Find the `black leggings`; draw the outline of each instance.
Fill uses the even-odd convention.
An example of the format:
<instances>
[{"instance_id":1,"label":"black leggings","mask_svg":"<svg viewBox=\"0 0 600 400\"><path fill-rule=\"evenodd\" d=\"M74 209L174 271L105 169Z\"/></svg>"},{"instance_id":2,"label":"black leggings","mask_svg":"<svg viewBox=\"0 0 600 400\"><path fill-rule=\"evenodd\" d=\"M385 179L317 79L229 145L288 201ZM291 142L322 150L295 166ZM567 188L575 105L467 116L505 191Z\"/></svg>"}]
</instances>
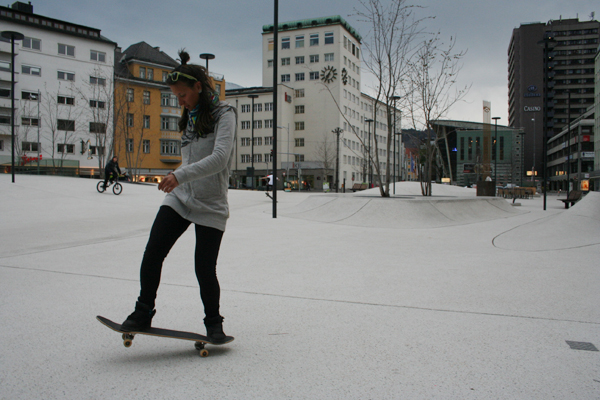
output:
<instances>
[{"instance_id":1,"label":"black leggings","mask_svg":"<svg viewBox=\"0 0 600 400\"><path fill-rule=\"evenodd\" d=\"M177 240L187 229L191 223L168 206L161 206L152 227L142 262L140 274L141 289L139 301L154 308L156 296L160 281L163 262L170 250ZM203 302L206 319L212 319L220 317L219 310L220 288L216 273L216 265L223 232L214 228L199 225L195 225L196 235L195 264L195 271L199 283L201 298Z\"/></svg>"}]
</instances>

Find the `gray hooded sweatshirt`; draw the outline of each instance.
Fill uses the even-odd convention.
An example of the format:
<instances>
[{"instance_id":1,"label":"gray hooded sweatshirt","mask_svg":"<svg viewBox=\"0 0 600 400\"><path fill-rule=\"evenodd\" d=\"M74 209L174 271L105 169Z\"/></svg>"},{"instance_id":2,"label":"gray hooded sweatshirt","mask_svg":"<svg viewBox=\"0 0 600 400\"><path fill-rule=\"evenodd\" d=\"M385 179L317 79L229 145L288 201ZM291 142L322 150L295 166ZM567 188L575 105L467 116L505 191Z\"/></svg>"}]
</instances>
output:
<instances>
[{"instance_id":1,"label":"gray hooded sweatshirt","mask_svg":"<svg viewBox=\"0 0 600 400\"><path fill-rule=\"evenodd\" d=\"M213 111L215 118L214 132L203 137L196 135L189 144L182 146L181 152L182 158L182 165L173 172L179 184L172 192L166 195L163 205L169 206L184 218L195 224L215 228L225 232L226 222L229 216L229 209L227 197L230 168L233 151L233 146L237 128L237 113L234 107L221 101Z\"/></svg>"}]
</instances>

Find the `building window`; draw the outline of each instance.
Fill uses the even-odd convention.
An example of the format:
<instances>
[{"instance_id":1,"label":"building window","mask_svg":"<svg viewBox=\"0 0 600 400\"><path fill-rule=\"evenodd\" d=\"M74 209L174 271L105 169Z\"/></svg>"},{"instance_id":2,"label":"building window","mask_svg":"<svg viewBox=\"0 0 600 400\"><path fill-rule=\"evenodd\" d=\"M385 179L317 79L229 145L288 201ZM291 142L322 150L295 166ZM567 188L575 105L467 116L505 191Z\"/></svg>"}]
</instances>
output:
<instances>
[{"instance_id":1,"label":"building window","mask_svg":"<svg viewBox=\"0 0 600 400\"><path fill-rule=\"evenodd\" d=\"M62 44L58 44L58 54L60 55L64 55L74 57L75 55L75 47L73 46Z\"/></svg>"},{"instance_id":2,"label":"building window","mask_svg":"<svg viewBox=\"0 0 600 400\"><path fill-rule=\"evenodd\" d=\"M39 147L39 143L35 142L29 142L23 141L22 144L22 151L27 152L37 152Z\"/></svg>"},{"instance_id":3,"label":"building window","mask_svg":"<svg viewBox=\"0 0 600 400\"><path fill-rule=\"evenodd\" d=\"M327 62L329 61L332 62L334 61L334 53L325 53L324 56L324 61Z\"/></svg>"},{"instance_id":4,"label":"building window","mask_svg":"<svg viewBox=\"0 0 600 400\"><path fill-rule=\"evenodd\" d=\"M303 56L299 56L295 57L295 63L298 64L304 64L305 62L305 57Z\"/></svg>"},{"instance_id":5,"label":"building window","mask_svg":"<svg viewBox=\"0 0 600 400\"><path fill-rule=\"evenodd\" d=\"M325 32L324 37L324 43L325 45L329 44L333 44L334 42L334 33L332 32Z\"/></svg>"},{"instance_id":6,"label":"building window","mask_svg":"<svg viewBox=\"0 0 600 400\"><path fill-rule=\"evenodd\" d=\"M241 107L241 112L244 113L251 112L251 105L249 104L242 104Z\"/></svg>"},{"instance_id":7,"label":"building window","mask_svg":"<svg viewBox=\"0 0 600 400\"><path fill-rule=\"evenodd\" d=\"M57 151L58 153L67 154L74 154L75 146L74 144L57 144Z\"/></svg>"},{"instance_id":8,"label":"building window","mask_svg":"<svg viewBox=\"0 0 600 400\"><path fill-rule=\"evenodd\" d=\"M106 134L106 124L97 122L90 122L89 125L89 129L90 133L93 133Z\"/></svg>"},{"instance_id":9,"label":"building window","mask_svg":"<svg viewBox=\"0 0 600 400\"><path fill-rule=\"evenodd\" d=\"M262 155L260 154L254 154L254 161L255 163L259 163L263 162L262 159Z\"/></svg>"},{"instance_id":10,"label":"building window","mask_svg":"<svg viewBox=\"0 0 600 400\"><path fill-rule=\"evenodd\" d=\"M148 105L150 104L150 92L148 91L144 91L143 94L143 104Z\"/></svg>"},{"instance_id":11,"label":"building window","mask_svg":"<svg viewBox=\"0 0 600 400\"><path fill-rule=\"evenodd\" d=\"M281 49L290 49L290 37L283 37L281 43Z\"/></svg>"},{"instance_id":12,"label":"building window","mask_svg":"<svg viewBox=\"0 0 600 400\"><path fill-rule=\"evenodd\" d=\"M304 160L304 155L302 154L296 154L295 157L295 162L304 162L305 158Z\"/></svg>"},{"instance_id":13,"label":"building window","mask_svg":"<svg viewBox=\"0 0 600 400\"><path fill-rule=\"evenodd\" d=\"M243 147L247 147L251 145L251 138L241 138L241 146Z\"/></svg>"},{"instance_id":14,"label":"building window","mask_svg":"<svg viewBox=\"0 0 600 400\"><path fill-rule=\"evenodd\" d=\"M105 86L106 84L106 80L107 79L98 77L90 76L90 84L95 85L101 86Z\"/></svg>"},{"instance_id":15,"label":"building window","mask_svg":"<svg viewBox=\"0 0 600 400\"><path fill-rule=\"evenodd\" d=\"M319 62L319 55L312 55L308 56L310 57L310 63L315 63Z\"/></svg>"},{"instance_id":16,"label":"building window","mask_svg":"<svg viewBox=\"0 0 600 400\"><path fill-rule=\"evenodd\" d=\"M242 130L246 130L251 128L251 121L241 121L241 128Z\"/></svg>"},{"instance_id":17,"label":"building window","mask_svg":"<svg viewBox=\"0 0 600 400\"><path fill-rule=\"evenodd\" d=\"M150 140L143 140L142 149L143 147L143 153L148 154L150 153Z\"/></svg>"},{"instance_id":18,"label":"building window","mask_svg":"<svg viewBox=\"0 0 600 400\"><path fill-rule=\"evenodd\" d=\"M134 143L132 138L127 138L126 141L126 152L131 153L133 152L134 148Z\"/></svg>"},{"instance_id":19,"label":"building window","mask_svg":"<svg viewBox=\"0 0 600 400\"><path fill-rule=\"evenodd\" d=\"M273 51L274 49L274 39L269 39L268 42L268 51Z\"/></svg>"},{"instance_id":20,"label":"building window","mask_svg":"<svg viewBox=\"0 0 600 400\"><path fill-rule=\"evenodd\" d=\"M74 103L75 97L63 96L58 95L57 99L57 103L59 104L70 105L74 105Z\"/></svg>"},{"instance_id":21,"label":"building window","mask_svg":"<svg viewBox=\"0 0 600 400\"><path fill-rule=\"evenodd\" d=\"M269 120L265 120L264 123L264 127L267 128L273 128L273 120L271 119ZM267 144L266 142L265 144Z\"/></svg>"},{"instance_id":22,"label":"building window","mask_svg":"<svg viewBox=\"0 0 600 400\"><path fill-rule=\"evenodd\" d=\"M310 80L319 80L319 71L312 71L314 72L310 72Z\"/></svg>"},{"instance_id":23,"label":"building window","mask_svg":"<svg viewBox=\"0 0 600 400\"><path fill-rule=\"evenodd\" d=\"M295 39L295 47L298 48L303 48L304 46L304 35L297 35Z\"/></svg>"},{"instance_id":24,"label":"building window","mask_svg":"<svg viewBox=\"0 0 600 400\"><path fill-rule=\"evenodd\" d=\"M63 71L58 71L57 74L58 79L60 80L75 81L75 73Z\"/></svg>"},{"instance_id":25,"label":"building window","mask_svg":"<svg viewBox=\"0 0 600 400\"><path fill-rule=\"evenodd\" d=\"M251 156L248 154L242 154L241 157L241 163L250 163L251 161Z\"/></svg>"},{"instance_id":26,"label":"building window","mask_svg":"<svg viewBox=\"0 0 600 400\"><path fill-rule=\"evenodd\" d=\"M153 81L154 79L154 70L150 68L148 68L147 71L147 80Z\"/></svg>"},{"instance_id":27,"label":"building window","mask_svg":"<svg viewBox=\"0 0 600 400\"><path fill-rule=\"evenodd\" d=\"M305 79L305 73L296 73L295 76L295 80L298 81L304 81Z\"/></svg>"},{"instance_id":28,"label":"building window","mask_svg":"<svg viewBox=\"0 0 600 400\"><path fill-rule=\"evenodd\" d=\"M90 52L90 60L104 63L106 62L106 53L92 50Z\"/></svg>"},{"instance_id":29,"label":"building window","mask_svg":"<svg viewBox=\"0 0 600 400\"><path fill-rule=\"evenodd\" d=\"M298 122L295 122L295 130L297 131L304 130L305 128L305 123L302 121Z\"/></svg>"},{"instance_id":30,"label":"building window","mask_svg":"<svg viewBox=\"0 0 600 400\"><path fill-rule=\"evenodd\" d=\"M257 129L262 129L262 120L255 120L254 123L254 128ZM261 145L257 143L256 145ZM256 137L255 139L257 139Z\"/></svg>"},{"instance_id":31,"label":"building window","mask_svg":"<svg viewBox=\"0 0 600 400\"><path fill-rule=\"evenodd\" d=\"M267 103L265 103L265 111L273 111L273 103L271 102Z\"/></svg>"},{"instance_id":32,"label":"building window","mask_svg":"<svg viewBox=\"0 0 600 400\"><path fill-rule=\"evenodd\" d=\"M305 138L296 138L295 141L295 147L304 147L305 144L304 139Z\"/></svg>"},{"instance_id":33,"label":"building window","mask_svg":"<svg viewBox=\"0 0 600 400\"><path fill-rule=\"evenodd\" d=\"M315 46L319 45L319 34L317 33L310 35L310 46Z\"/></svg>"},{"instance_id":34,"label":"building window","mask_svg":"<svg viewBox=\"0 0 600 400\"><path fill-rule=\"evenodd\" d=\"M22 65L22 74L37 76L41 76L41 68L39 67L30 66L26 65Z\"/></svg>"},{"instance_id":35,"label":"building window","mask_svg":"<svg viewBox=\"0 0 600 400\"><path fill-rule=\"evenodd\" d=\"M56 122L56 128L60 131L67 131L74 132L75 130L75 121L67 119L57 119Z\"/></svg>"},{"instance_id":36,"label":"building window","mask_svg":"<svg viewBox=\"0 0 600 400\"><path fill-rule=\"evenodd\" d=\"M283 66L290 65L291 60L290 57L285 57L287 58L282 58L281 61L281 65Z\"/></svg>"},{"instance_id":37,"label":"building window","mask_svg":"<svg viewBox=\"0 0 600 400\"><path fill-rule=\"evenodd\" d=\"M254 104L254 111L257 112L262 112L262 103L258 103Z\"/></svg>"},{"instance_id":38,"label":"building window","mask_svg":"<svg viewBox=\"0 0 600 400\"><path fill-rule=\"evenodd\" d=\"M150 128L150 116L146 115L144 115L143 118L143 128L148 129Z\"/></svg>"},{"instance_id":39,"label":"building window","mask_svg":"<svg viewBox=\"0 0 600 400\"><path fill-rule=\"evenodd\" d=\"M178 131L178 117L161 117L161 130L172 131Z\"/></svg>"},{"instance_id":40,"label":"building window","mask_svg":"<svg viewBox=\"0 0 600 400\"><path fill-rule=\"evenodd\" d=\"M94 108L105 109L106 104L104 101L94 100L89 100L89 104L91 108Z\"/></svg>"},{"instance_id":41,"label":"building window","mask_svg":"<svg viewBox=\"0 0 600 400\"><path fill-rule=\"evenodd\" d=\"M22 92L22 100L26 100L39 101L37 92L23 91Z\"/></svg>"},{"instance_id":42,"label":"building window","mask_svg":"<svg viewBox=\"0 0 600 400\"><path fill-rule=\"evenodd\" d=\"M296 89L295 92L295 97L297 98L301 98L305 97L305 90L303 89Z\"/></svg>"},{"instance_id":43,"label":"building window","mask_svg":"<svg viewBox=\"0 0 600 400\"><path fill-rule=\"evenodd\" d=\"M22 47L34 50L41 50L41 40L27 37L25 37L22 42Z\"/></svg>"},{"instance_id":44,"label":"building window","mask_svg":"<svg viewBox=\"0 0 600 400\"><path fill-rule=\"evenodd\" d=\"M165 155L174 156L180 155L180 151L181 141L179 140L161 140L161 155Z\"/></svg>"},{"instance_id":45,"label":"building window","mask_svg":"<svg viewBox=\"0 0 600 400\"><path fill-rule=\"evenodd\" d=\"M134 115L131 113L127 113L126 118L126 125L129 127L133 127L134 125Z\"/></svg>"},{"instance_id":46,"label":"building window","mask_svg":"<svg viewBox=\"0 0 600 400\"><path fill-rule=\"evenodd\" d=\"M169 73L165 71L162 71L162 82L166 82L168 78L168 75Z\"/></svg>"},{"instance_id":47,"label":"building window","mask_svg":"<svg viewBox=\"0 0 600 400\"><path fill-rule=\"evenodd\" d=\"M305 106L303 105L299 105L295 106L295 113L298 114L304 114L305 110Z\"/></svg>"},{"instance_id":48,"label":"building window","mask_svg":"<svg viewBox=\"0 0 600 400\"><path fill-rule=\"evenodd\" d=\"M39 126L39 119L37 118L23 117L21 118L22 122L22 125L25 126ZM10 124L10 121L9 122Z\"/></svg>"},{"instance_id":49,"label":"building window","mask_svg":"<svg viewBox=\"0 0 600 400\"><path fill-rule=\"evenodd\" d=\"M170 93L161 93L161 106L173 107L177 107L178 103L177 99L175 95Z\"/></svg>"},{"instance_id":50,"label":"building window","mask_svg":"<svg viewBox=\"0 0 600 400\"><path fill-rule=\"evenodd\" d=\"M281 82L290 82L291 79L290 74L282 74L281 77Z\"/></svg>"},{"instance_id":51,"label":"building window","mask_svg":"<svg viewBox=\"0 0 600 400\"><path fill-rule=\"evenodd\" d=\"M268 68L272 68L273 66L273 60L271 59L269 60L267 60L267 66Z\"/></svg>"}]
</instances>

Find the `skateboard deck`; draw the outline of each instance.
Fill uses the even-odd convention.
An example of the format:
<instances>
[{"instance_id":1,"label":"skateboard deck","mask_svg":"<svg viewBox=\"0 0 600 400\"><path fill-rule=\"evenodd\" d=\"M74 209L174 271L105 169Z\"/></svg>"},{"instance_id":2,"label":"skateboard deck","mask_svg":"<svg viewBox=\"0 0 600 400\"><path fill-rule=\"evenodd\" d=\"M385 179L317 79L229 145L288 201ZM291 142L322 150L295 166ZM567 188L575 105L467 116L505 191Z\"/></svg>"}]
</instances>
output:
<instances>
[{"instance_id":1,"label":"skateboard deck","mask_svg":"<svg viewBox=\"0 0 600 400\"><path fill-rule=\"evenodd\" d=\"M224 343L213 343L206 336L191 332L182 331L152 327L146 330L140 331L134 331L126 332L121 329L121 325L101 316L96 316L97 320L109 328L122 334L123 345L128 348L131 346L134 338L137 334L193 341L195 342L195 347L199 352L200 356L207 357L209 353L205 348L205 344L217 345L221 345L229 343L233 341L235 337L227 336Z\"/></svg>"}]
</instances>

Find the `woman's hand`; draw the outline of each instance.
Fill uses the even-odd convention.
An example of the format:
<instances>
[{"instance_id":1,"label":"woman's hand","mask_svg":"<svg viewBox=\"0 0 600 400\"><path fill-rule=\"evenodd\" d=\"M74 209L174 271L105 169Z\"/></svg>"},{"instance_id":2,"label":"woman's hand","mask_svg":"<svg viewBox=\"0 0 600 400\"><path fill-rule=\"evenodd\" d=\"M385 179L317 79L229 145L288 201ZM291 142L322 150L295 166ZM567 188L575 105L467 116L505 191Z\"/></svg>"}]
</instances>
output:
<instances>
[{"instance_id":1,"label":"woman's hand","mask_svg":"<svg viewBox=\"0 0 600 400\"><path fill-rule=\"evenodd\" d=\"M176 177L171 173L170 173L158 184L158 189L165 192L165 193L169 193L173 191L179 184Z\"/></svg>"}]
</instances>

